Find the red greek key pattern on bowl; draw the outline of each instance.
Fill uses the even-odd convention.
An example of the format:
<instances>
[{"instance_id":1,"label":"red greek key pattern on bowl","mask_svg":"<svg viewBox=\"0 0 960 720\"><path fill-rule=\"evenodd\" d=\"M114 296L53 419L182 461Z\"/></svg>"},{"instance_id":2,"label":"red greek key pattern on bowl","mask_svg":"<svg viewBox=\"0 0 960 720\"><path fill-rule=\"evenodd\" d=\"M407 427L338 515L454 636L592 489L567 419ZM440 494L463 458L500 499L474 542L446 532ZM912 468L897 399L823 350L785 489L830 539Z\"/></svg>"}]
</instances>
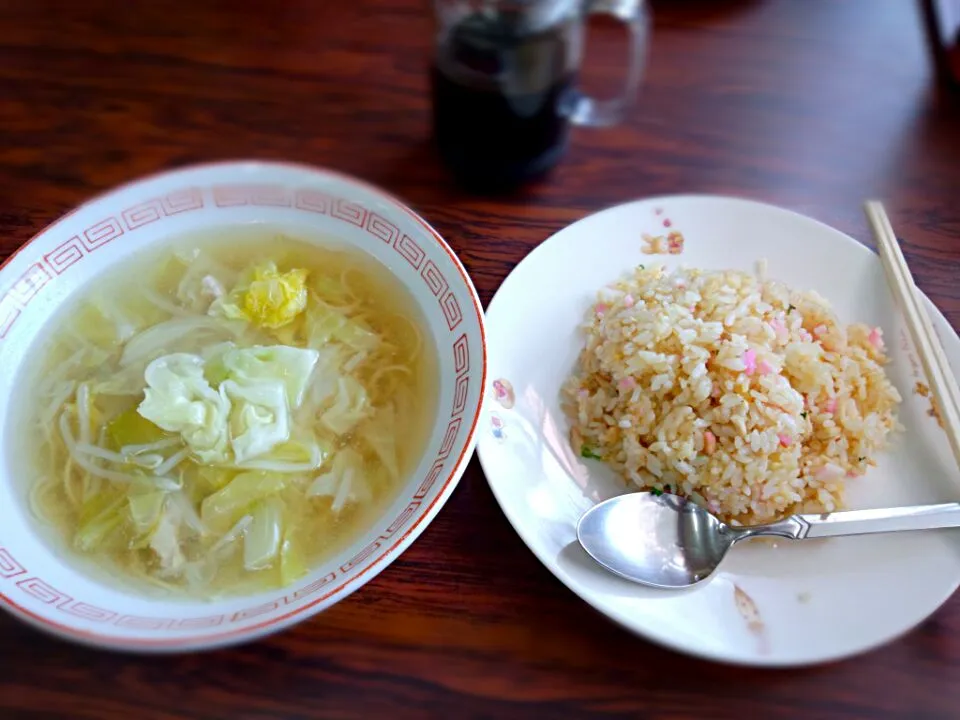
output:
<instances>
[{"instance_id":1,"label":"red greek key pattern on bowl","mask_svg":"<svg viewBox=\"0 0 960 720\"><path fill-rule=\"evenodd\" d=\"M10 291L15 300L19 302L21 305L26 306L53 277L50 272L41 263L37 262L30 266L13 285Z\"/></svg>"},{"instance_id":2,"label":"red greek key pattern on bowl","mask_svg":"<svg viewBox=\"0 0 960 720\"><path fill-rule=\"evenodd\" d=\"M423 499L429 492L433 485L443 472L444 466L444 460L438 459L433 465L424 480L421 484L414 496L417 499Z\"/></svg>"},{"instance_id":3,"label":"red greek key pattern on bowl","mask_svg":"<svg viewBox=\"0 0 960 720\"><path fill-rule=\"evenodd\" d=\"M420 501L415 500L406 507L387 529L387 534L392 535L405 526L417 512L421 504Z\"/></svg>"},{"instance_id":4,"label":"red greek key pattern on bowl","mask_svg":"<svg viewBox=\"0 0 960 720\"><path fill-rule=\"evenodd\" d=\"M433 294L438 297L442 297L448 288L448 283L443 275L432 260L427 260L421 272L422 277Z\"/></svg>"},{"instance_id":5,"label":"red greek key pattern on bowl","mask_svg":"<svg viewBox=\"0 0 960 720\"><path fill-rule=\"evenodd\" d=\"M92 251L125 234L123 228L115 217L111 216L91 226L91 227L84 231L82 241L84 246L87 250Z\"/></svg>"},{"instance_id":6,"label":"red greek key pattern on bowl","mask_svg":"<svg viewBox=\"0 0 960 720\"><path fill-rule=\"evenodd\" d=\"M366 229L368 233L382 240L389 245L393 244L400 233L399 229L393 224L375 213L369 213Z\"/></svg>"},{"instance_id":7,"label":"red greek key pattern on bowl","mask_svg":"<svg viewBox=\"0 0 960 720\"><path fill-rule=\"evenodd\" d=\"M127 230L131 231L143 226L159 220L164 217L202 208L204 203L202 193L199 188L190 188L174 192L161 197L152 199L126 209L121 213L121 217Z\"/></svg>"},{"instance_id":8,"label":"red greek key pattern on bowl","mask_svg":"<svg viewBox=\"0 0 960 720\"><path fill-rule=\"evenodd\" d=\"M397 251L415 270L419 270L425 258L425 253L415 241L404 233L394 244Z\"/></svg>"},{"instance_id":9,"label":"red greek key pattern on bowl","mask_svg":"<svg viewBox=\"0 0 960 720\"><path fill-rule=\"evenodd\" d=\"M463 317L459 304L453 292L449 291L443 298L440 304L449 329L452 331L459 325Z\"/></svg>"},{"instance_id":10,"label":"red greek key pattern on bowl","mask_svg":"<svg viewBox=\"0 0 960 720\"><path fill-rule=\"evenodd\" d=\"M315 581L285 597L285 603L291 603L314 594L326 586L333 582L337 574L332 572L327 575Z\"/></svg>"},{"instance_id":11,"label":"red greek key pattern on bowl","mask_svg":"<svg viewBox=\"0 0 960 720\"><path fill-rule=\"evenodd\" d=\"M173 625L175 621L169 618L147 617L127 615L123 615L114 623L119 627L142 630L164 630L169 628Z\"/></svg>"},{"instance_id":12,"label":"red greek key pattern on bowl","mask_svg":"<svg viewBox=\"0 0 960 720\"><path fill-rule=\"evenodd\" d=\"M257 206L289 207L292 203L290 191L286 188L270 185L272 186L253 186L250 191L250 204Z\"/></svg>"},{"instance_id":13,"label":"red greek key pattern on bowl","mask_svg":"<svg viewBox=\"0 0 960 720\"><path fill-rule=\"evenodd\" d=\"M249 192L249 188L242 186L228 186L224 187L213 187L213 196L214 202L217 207L228 207L246 205L250 204Z\"/></svg>"},{"instance_id":14,"label":"red greek key pattern on bowl","mask_svg":"<svg viewBox=\"0 0 960 720\"><path fill-rule=\"evenodd\" d=\"M457 298L449 288L449 283L433 262L429 259L424 263L421 276L430 290L439 300L441 310L447 323L448 329L453 330L459 325L463 317Z\"/></svg>"},{"instance_id":15,"label":"red greek key pattern on bowl","mask_svg":"<svg viewBox=\"0 0 960 720\"><path fill-rule=\"evenodd\" d=\"M8 579L26 573L26 568L19 563L6 548L0 548L0 578Z\"/></svg>"},{"instance_id":16,"label":"red greek key pattern on bowl","mask_svg":"<svg viewBox=\"0 0 960 720\"><path fill-rule=\"evenodd\" d=\"M107 622L117 617L117 613L91 605L77 601L64 605L61 609L66 613L94 622Z\"/></svg>"},{"instance_id":17,"label":"red greek key pattern on bowl","mask_svg":"<svg viewBox=\"0 0 960 720\"><path fill-rule=\"evenodd\" d=\"M437 458L443 459L447 458L455 445L456 439L462 424L462 419L458 417L454 417L449 424Z\"/></svg>"},{"instance_id":18,"label":"red greek key pattern on bowl","mask_svg":"<svg viewBox=\"0 0 960 720\"><path fill-rule=\"evenodd\" d=\"M84 248L78 236L74 236L63 243L51 252L45 255L44 259L48 266L52 268L57 275L61 274L83 257L84 253Z\"/></svg>"},{"instance_id":19,"label":"red greek key pattern on bowl","mask_svg":"<svg viewBox=\"0 0 960 720\"><path fill-rule=\"evenodd\" d=\"M280 601L272 601L249 608L245 609L234 614L230 619L235 622L243 620L269 613L280 607Z\"/></svg>"},{"instance_id":20,"label":"red greek key pattern on bowl","mask_svg":"<svg viewBox=\"0 0 960 720\"><path fill-rule=\"evenodd\" d=\"M92 252L122 236L178 213L205 208L205 194L213 199L212 207L251 205L294 208L306 212L324 214L363 229L367 234L394 249L419 275L437 301L451 332L463 321L463 313L446 277L420 244L387 219L355 203L312 189L270 185L225 185L206 188L190 187L129 207L117 216L108 216L67 239L28 268L0 299L0 338L5 337L25 306L68 270ZM126 615L77 600L35 576L16 581L29 571L5 549L0 547L0 580L11 579L23 594L64 614L101 624L144 632L191 631L244 622L270 614L284 606L300 603L325 592L333 594L365 567L377 563L392 537L408 528L428 507L427 496L445 473L447 463L459 436L470 388L470 346L465 332L450 345L457 380L448 423L438 455L415 493L413 501L396 516L382 534L336 570L272 602L264 603L227 615L169 618Z\"/></svg>"},{"instance_id":21,"label":"red greek key pattern on bowl","mask_svg":"<svg viewBox=\"0 0 960 720\"><path fill-rule=\"evenodd\" d=\"M157 199L134 206L123 211L121 216L128 230L132 230L160 219L164 215L162 203Z\"/></svg>"},{"instance_id":22,"label":"red greek key pattern on bowl","mask_svg":"<svg viewBox=\"0 0 960 720\"><path fill-rule=\"evenodd\" d=\"M171 629L180 630L194 630L215 627L223 624L226 619L226 615L219 615L210 616L177 620L171 625Z\"/></svg>"},{"instance_id":23,"label":"red greek key pattern on bowl","mask_svg":"<svg viewBox=\"0 0 960 720\"><path fill-rule=\"evenodd\" d=\"M124 210L121 214L122 219L128 230L134 230L142 226L161 219L164 213L162 204L158 198Z\"/></svg>"},{"instance_id":24,"label":"red greek key pattern on bowl","mask_svg":"<svg viewBox=\"0 0 960 720\"><path fill-rule=\"evenodd\" d=\"M72 600L72 597L54 588L41 579L36 577L32 577L17 582L17 585L24 593L45 604L52 605L61 605Z\"/></svg>"},{"instance_id":25,"label":"red greek key pattern on bowl","mask_svg":"<svg viewBox=\"0 0 960 720\"><path fill-rule=\"evenodd\" d=\"M453 415L461 415L466 407L469 391L469 375L463 375L457 378L454 396L453 407Z\"/></svg>"},{"instance_id":26,"label":"red greek key pattern on bowl","mask_svg":"<svg viewBox=\"0 0 960 720\"><path fill-rule=\"evenodd\" d=\"M331 198L327 195L322 193L310 190L298 190L295 194L295 208L321 214L328 214L331 202Z\"/></svg>"},{"instance_id":27,"label":"red greek key pattern on bowl","mask_svg":"<svg viewBox=\"0 0 960 720\"><path fill-rule=\"evenodd\" d=\"M346 573L374 554L381 545L380 539L379 539L372 542L352 558L346 563L339 568L342 573Z\"/></svg>"},{"instance_id":28,"label":"red greek key pattern on bowl","mask_svg":"<svg viewBox=\"0 0 960 720\"><path fill-rule=\"evenodd\" d=\"M213 191L214 202L217 207L230 207L247 205L273 207L288 207L292 205L292 193L288 188L278 185L253 184L255 185L230 185L214 186Z\"/></svg>"},{"instance_id":29,"label":"red greek key pattern on bowl","mask_svg":"<svg viewBox=\"0 0 960 720\"><path fill-rule=\"evenodd\" d=\"M466 334L462 334L453 344L453 352L455 373L459 376L464 373L469 371L469 342Z\"/></svg>"},{"instance_id":30,"label":"red greek key pattern on bowl","mask_svg":"<svg viewBox=\"0 0 960 720\"><path fill-rule=\"evenodd\" d=\"M340 198L336 198L334 202L330 213L332 217L342 220L359 227L363 227L368 213L366 209L356 204Z\"/></svg>"},{"instance_id":31,"label":"red greek key pattern on bowl","mask_svg":"<svg viewBox=\"0 0 960 720\"><path fill-rule=\"evenodd\" d=\"M204 201L202 191L198 188L187 188L187 189L175 191L163 196L160 200L164 214L168 215L173 215L192 210L200 209L204 207Z\"/></svg>"}]
</instances>

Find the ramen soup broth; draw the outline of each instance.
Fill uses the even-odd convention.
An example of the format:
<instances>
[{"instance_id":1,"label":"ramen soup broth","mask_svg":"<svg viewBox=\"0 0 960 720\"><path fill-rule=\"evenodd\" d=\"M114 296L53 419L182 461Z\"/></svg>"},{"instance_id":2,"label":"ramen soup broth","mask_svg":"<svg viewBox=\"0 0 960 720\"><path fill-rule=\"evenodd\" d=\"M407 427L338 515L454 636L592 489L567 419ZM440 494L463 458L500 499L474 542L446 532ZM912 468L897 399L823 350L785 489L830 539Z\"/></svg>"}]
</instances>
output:
<instances>
[{"instance_id":1,"label":"ramen soup broth","mask_svg":"<svg viewBox=\"0 0 960 720\"><path fill-rule=\"evenodd\" d=\"M367 532L395 498L423 454L436 411L437 363L433 338L412 296L390 272L367 254L332 242L318 246L255 226L182 237L160 251L141 252L82 288L50 323L31 355L35 361L19 383L21 415L8 442L14 447L23 497L43 534L84 571L130 583L139 591L151 588L197 597L256 592L290 584Z\"/></svg>"}]
</instances>

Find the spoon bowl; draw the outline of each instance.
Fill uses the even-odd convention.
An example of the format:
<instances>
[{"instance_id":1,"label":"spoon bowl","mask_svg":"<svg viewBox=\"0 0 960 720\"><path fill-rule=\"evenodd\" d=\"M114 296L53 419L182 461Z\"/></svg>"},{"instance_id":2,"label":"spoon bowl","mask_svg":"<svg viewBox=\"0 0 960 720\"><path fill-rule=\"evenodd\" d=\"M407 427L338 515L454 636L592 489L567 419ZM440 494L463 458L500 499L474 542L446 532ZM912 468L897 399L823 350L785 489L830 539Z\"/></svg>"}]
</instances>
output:
<instances>
[{"instance_id":1,"label":"spoon bowl","mask_svg":"<svg viewBox=\"0 0 960 720\"><path fill-rule=\"evenodd\" d=\"M626 579L661 588L684 588L705 579L715 571L734 541L725 524L694 503L673 494L632 493L609 500L594 507L581 517L577 529L578 539L588 554L604 567Z\"/></svg>"}]
</instances>

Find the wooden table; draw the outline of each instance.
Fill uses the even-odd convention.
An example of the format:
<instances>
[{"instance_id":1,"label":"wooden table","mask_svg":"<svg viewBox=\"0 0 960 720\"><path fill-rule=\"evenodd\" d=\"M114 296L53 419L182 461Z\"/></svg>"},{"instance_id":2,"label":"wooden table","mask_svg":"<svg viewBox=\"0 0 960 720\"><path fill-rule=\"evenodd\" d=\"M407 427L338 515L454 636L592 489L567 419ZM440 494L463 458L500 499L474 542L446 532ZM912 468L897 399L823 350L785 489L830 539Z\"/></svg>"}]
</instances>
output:
<instances>
[{"instance_id":1,"label":"wooden table","mask_svg":"<svg viewBox=\"0 0 960 720\"><path fill-rule=\"evenodd\" d=\"M427 3L420 0L143 2L7 0L0 7L0 245L6 255L64 212L97 192L146 173L202 161L239 157L288 159L335 168L379 184L410 202L449 240L474 278L485 303L517 261L554 231L599 208L641 196L688 191L730 193L769 201L810 214L862 239L869 237L859 205L867 195L885 198L920 283L956 326L960 318L960 113L957 99L935 89L918 7L907 0L665 0L657 3L651 60L639 105L621 128L577 132L568 157L550 179L507 199L478 199L453 188L431 150L426 68L431 40ZM181 657L120 656L74 647L0 617L0 717L134 718L428 717L553 718L595 715L654 718L943 718L960 716L960 600L956 598L906 638L868 656L822 668L771 672L722 667L682 657L633 637L592 612L536 562L503 518L474 460L446 508L404 556L349 600L285 633L238 649ZM620 73L616 34L598 29L590 53L591 81L602 86Z\"/></svg>"}]
</instances>

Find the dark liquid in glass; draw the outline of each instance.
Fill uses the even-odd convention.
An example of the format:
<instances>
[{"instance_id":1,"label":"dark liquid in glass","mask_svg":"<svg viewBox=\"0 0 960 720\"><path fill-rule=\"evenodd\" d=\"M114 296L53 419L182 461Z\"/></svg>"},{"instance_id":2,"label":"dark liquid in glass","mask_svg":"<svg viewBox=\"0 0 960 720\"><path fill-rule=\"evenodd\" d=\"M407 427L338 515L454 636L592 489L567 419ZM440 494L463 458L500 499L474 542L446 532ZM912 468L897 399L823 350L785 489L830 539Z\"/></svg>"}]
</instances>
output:
<instances>
[{"instance_id":1,"label":"dark liquid in glass","mask_svg":"<svg viewBox=\"0 0 960 720\"><path fill-rule=\"evenodd\" d=\"M504 14L490 17L477 13L466 18L451 30L432 70L432 83L435 136L442 156L455 175L468 186L489 190L507 189L544 172L554 165L565 150L569 129L568 111L574 95L571 25L565 24L533 32L522 21Z\"/></svg>"}]
</instances>

